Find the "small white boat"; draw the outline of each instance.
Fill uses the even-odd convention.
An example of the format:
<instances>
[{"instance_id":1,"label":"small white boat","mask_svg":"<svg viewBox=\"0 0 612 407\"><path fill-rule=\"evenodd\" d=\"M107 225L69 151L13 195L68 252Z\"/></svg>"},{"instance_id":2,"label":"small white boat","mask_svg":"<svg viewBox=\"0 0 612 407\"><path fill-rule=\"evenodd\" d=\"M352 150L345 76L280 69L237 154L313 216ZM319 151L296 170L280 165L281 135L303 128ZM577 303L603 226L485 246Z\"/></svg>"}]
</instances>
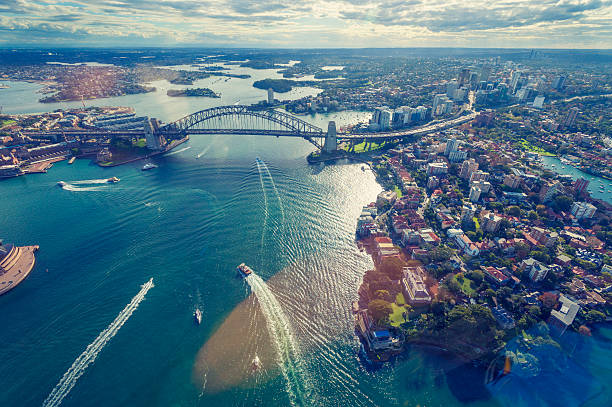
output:
<instances>
[{"instance_id":1,"label":"small white boat","mask_svg":"<svg viewBox=\"0 0 612 407\"><path fill-rule=\"evenodd\" d=\"M61 187L62 187L66 185L66 182L62 181L60 181L56 184Z\"/></svg>"},{"instance_id":2,"label":"small white boat","mask_svg":"<svg viewBox=\"0 0 612 407\"><path fill-rule=\"evenodd\" d=\"M196 322L198 325L201 324L202 318L202 312L197 308L194 313L194 317Z\"/></svg>"},{"instance_id":3,"label":"small white boat","mask_svg":"<svg viewBox=\"0 0 612 407\"><path fill-rule=\"evenodd\" d=\"M141 170L143 171L150 170L158 167L156 166L158 165L151 163L146 163L142 168Z\"/></svg>"}]
</instances>

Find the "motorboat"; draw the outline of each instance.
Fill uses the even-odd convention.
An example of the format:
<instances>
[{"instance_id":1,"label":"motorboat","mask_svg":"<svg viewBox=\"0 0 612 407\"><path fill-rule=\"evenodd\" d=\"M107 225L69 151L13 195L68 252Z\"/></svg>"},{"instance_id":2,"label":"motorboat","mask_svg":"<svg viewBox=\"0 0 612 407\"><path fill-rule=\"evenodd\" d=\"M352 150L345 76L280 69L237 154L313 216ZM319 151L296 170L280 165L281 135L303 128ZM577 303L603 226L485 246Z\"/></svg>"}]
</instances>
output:
<instances>
[{"instance_id":1,"label":"motorboat","mask_svg":"<svg viewBox=\"0 0 612 407\"><path fill-rule=\"evenodd\" d=\"M151 163L146 163L142 168L141 170L143 171L150 170L158 167L156 166L158 165Z\"/></svg>"},{"instance_id":2,"label":"motorboat","mask_svg":"<svg viewBox=\"0 0 612 407\"><path fill-rule=\"evenodd\" d=\"M62 187L66 185L67 183L63 181L60 181L56 184L61 187Z\"/></svg>"},{"instance_id":3,"label":"motorboat","mask_svg":"<svg viewBox=\"0 0 612 407\"><path fill-rule=\"evenodd\" d=\"M261 362L258 356L256 355L251 364L251 369L253 373L261 369Z\"/></svg>"},{"instance_id":4,"label":"motorboat","mask_svg":"<svg viewBox=\"0 0 612 407\"><path fill-rule=\"evenodd\" d=\"M202 313L199 308L196 308L195 313L194 311L194 316L195 320L198 325L201 324L202 318Z\"/></svg>"},{"instance_id":5,"label":"motorboat","mask_svg":"<svg viewBox=\"0 0 612 407\"><path fill-rule=\"evenodd\" d=\"M107 181L109 183L116 183L120 181L120 179L116 177L110 177L112 178L108 178Z\"/></svg>"},{"instance_id":6,"label":"motorboat","mask_svg":"<svg viewBox=\"0 0 612 407\"><path fill-rule=\"evenodd\" d=\"M238 272L242 275L241 276L245 278L252 274L252 269L245 264L246 263L241 263L237 268Z\"/></svg>"}]
</instances>

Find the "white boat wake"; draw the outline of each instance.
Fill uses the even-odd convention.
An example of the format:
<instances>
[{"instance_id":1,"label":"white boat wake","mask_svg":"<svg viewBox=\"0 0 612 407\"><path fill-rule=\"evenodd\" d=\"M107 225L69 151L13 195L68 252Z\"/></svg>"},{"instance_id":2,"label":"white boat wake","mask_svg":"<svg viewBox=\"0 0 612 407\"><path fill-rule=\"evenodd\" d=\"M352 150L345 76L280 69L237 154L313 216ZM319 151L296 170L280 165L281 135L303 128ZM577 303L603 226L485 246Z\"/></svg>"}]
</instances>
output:
<instances>
[{"instance_id":1,"label":"white boat wake","mask_svg":"<svg viewBox=\"0 0 612 407\"><path fill-rule=\"evenodd\" d=\"M99 184L107 184L108 182L108 178L106 179L99 179L87 180L75 181L71 181L70 184L75 185L80 185Z\"/></svg>"},{"instance_id":2,"label":"white boat wake","mask_svg":"<svg viewBox=\"0 0 612 407\"><path fill-rule=\"evenodd\" d=\"M47 407L58 406L68 394L75 385L77 381L83 374L89 365L93 363L106 344L111 340L130 317L144 299L148 291L154 286L152 277L148 282L144 284L138 293L125 308L121 311L112 323L103 331L98 336L74 362L45 400L42 406Z\"/></svg>"},{"instance_id":3,"label":"white boat wake","mask_svg":"<svg viewBox=\"0 0 612 407\"><path fill-rule=\"evenodd\" d=\"M283 206L281 198L275 183L267 165L264 161L257 157L256 160L258 167L261 173L261 169L262 167L267 174L276 196L279 203L279 207L281 214L282 222L284 226L285 220L284 208Z\"/></svg>"},{"instance_id":4,"label":"white boat wake","mask_svg":"<svg viewBox=\"0 0 612 407\"><path fill-rule=\"evenodd\" d=\"M287 391L292 405L301 405L310 404L313 400L309 399L312 397L309 384L310 382L306 376L306 372L301 361L301 354L292 332L290 324L277 299L266 283L257 274L253 273L245 279L246 280L257 299L261 309L264 315L273 344L277 353L277 363L287 384Z\"/></svg>"},{"instance_id":5,"label":"white boat wake","mask_svg":"<svg viewBox=\"0 0 612 407\"><path fill-rule=\"evenodd\" d=\"M84 186L83 187L77 186L73 184L65 182L59 185L61 185L62 189L69 191L76 192L91 192L104 190L107 188L103 186L92 186L88 187Z\"/></svg>"},{"instance_id":6,"label":"white boat wake","mask_svg":"<svg viewBox=\"0 0 612 407\"><path fill-rule=\"evenodd\" d=\"M171 156L177 154L178 154L187 150L191 149L191 146L189 146L178 150L170 152L164 155L165 156Z\"/></svg>"}]
</instances>

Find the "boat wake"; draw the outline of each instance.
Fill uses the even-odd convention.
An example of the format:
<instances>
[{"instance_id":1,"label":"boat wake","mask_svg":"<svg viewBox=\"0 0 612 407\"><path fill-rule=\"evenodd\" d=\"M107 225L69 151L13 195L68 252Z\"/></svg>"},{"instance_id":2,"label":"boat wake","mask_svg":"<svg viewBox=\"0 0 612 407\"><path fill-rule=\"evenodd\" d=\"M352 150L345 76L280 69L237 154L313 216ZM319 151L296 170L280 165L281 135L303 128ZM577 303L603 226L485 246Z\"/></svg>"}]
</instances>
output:
<instances>
[{"instance_id":1,"label":"boat wake","mask_svg":"<svg viewBox=\"0 0 612 407\"><path fill-rule=\"evenodd\" d=\"M285 223L285 219L284 208L282 202L282 200L275 183L273 178L266 163L257 156L256 160L259 172L261 177L261 169L263 168L267 175L268 175L268 179L273 189L278 201L279 205L279 209L281 213L282 222Z\"/></svg>"},{"instance_id":2,"label":"boat wake","mask_svg":"<svg viewBox=\"0 0 612 407\"><path fill-rule=\"evenodd\" d=\"M87 180L75 181L71 181L70 184L75 185L80 185L99 184L105 184L109 183L108 180L108 178L104 179L99 179Z\"/></svg>"},{"instance_id":3,"label":"boat wake","mask_svg":"<svg viewBox=\"0 0 612 407\"><path fill-rule=\"evenodd\" d=\"M204 155L211 149L214 144L216 140L217 139L213 139L200 153L196 155L197 160L198 159L202 157Z\"/></svg>"},{"instance_id":4,"label":"boat wake","mask_svg":"<svg viewBox=\"0 0 612 407\"><path fill-rule=\"evenodd\" d=\"M292 332L290 324L277 299L266 283L257 274L253 273L245 279L246 280L257 299L267 324L268 330L277 354L276 361L287 384L287 391L292 405L303 405L309 403L311 394L308 378L301 359L301 354L298 347Z\"/></svg>"},{"instance_id":5,"label":"boat wake","mask_svg":"<svg viewBox=\"0 0 612 407\"><path fill-rule=\"evenodd\" d=\"M104 190L107 188L103 186L89 186L91 187L83 186L83 187L73 184L65 182L63 182L59 185L65 190L75 192L91 192Z\"/></svg>"},{"instance_id":6,"label":"boat wake","mask_svg":"<svg viewBox=\"0 0 612 407\"><path fill-rule=\"evenodd\" d=\"M93 363L106 344L117 334L120 329L128 320L144 299L148 291L154 286L152 277L148 282L144 284L138 293L125 308L121 311L112 323L103 331L98 336L74 362L45 400L42 406L47 407L58 406L68 394L75 385L77 381L83 374L89 365Z\"/></svg>"},{"instance_id":7,"label":"boat wake","mask_svg":"<svg viewBox=\"0 0 612 407\"><path fill-rule=\"evenodd\" d=\"M188 150L191 149L191 146L188 146L175 151L170 152L164 155L165 156L171 156Z\"/></svg>"}]
</instances>

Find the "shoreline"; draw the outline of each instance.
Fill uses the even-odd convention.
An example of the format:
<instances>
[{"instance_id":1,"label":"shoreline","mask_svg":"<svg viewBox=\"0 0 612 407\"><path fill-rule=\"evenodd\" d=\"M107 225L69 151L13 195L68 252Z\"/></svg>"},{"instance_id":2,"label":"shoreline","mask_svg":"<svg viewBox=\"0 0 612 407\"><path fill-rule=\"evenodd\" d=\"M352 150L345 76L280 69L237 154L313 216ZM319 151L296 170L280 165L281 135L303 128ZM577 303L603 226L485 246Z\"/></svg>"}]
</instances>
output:
<instances>
[{"instance_id":1,"label":"shoreline","mask_svg":"<svg viewBox=\"0 0 612 407\"><path fill-rule=\"evenodd\" d=\"M35 264L35 257L34 253L39 249L39 246L36 245L32 246L13 246L5 258L0 261L0 270L5 270L0 275L0 296L12 290L24 281L29 275L33 269Z\"/></svg>"}]
</instances>

